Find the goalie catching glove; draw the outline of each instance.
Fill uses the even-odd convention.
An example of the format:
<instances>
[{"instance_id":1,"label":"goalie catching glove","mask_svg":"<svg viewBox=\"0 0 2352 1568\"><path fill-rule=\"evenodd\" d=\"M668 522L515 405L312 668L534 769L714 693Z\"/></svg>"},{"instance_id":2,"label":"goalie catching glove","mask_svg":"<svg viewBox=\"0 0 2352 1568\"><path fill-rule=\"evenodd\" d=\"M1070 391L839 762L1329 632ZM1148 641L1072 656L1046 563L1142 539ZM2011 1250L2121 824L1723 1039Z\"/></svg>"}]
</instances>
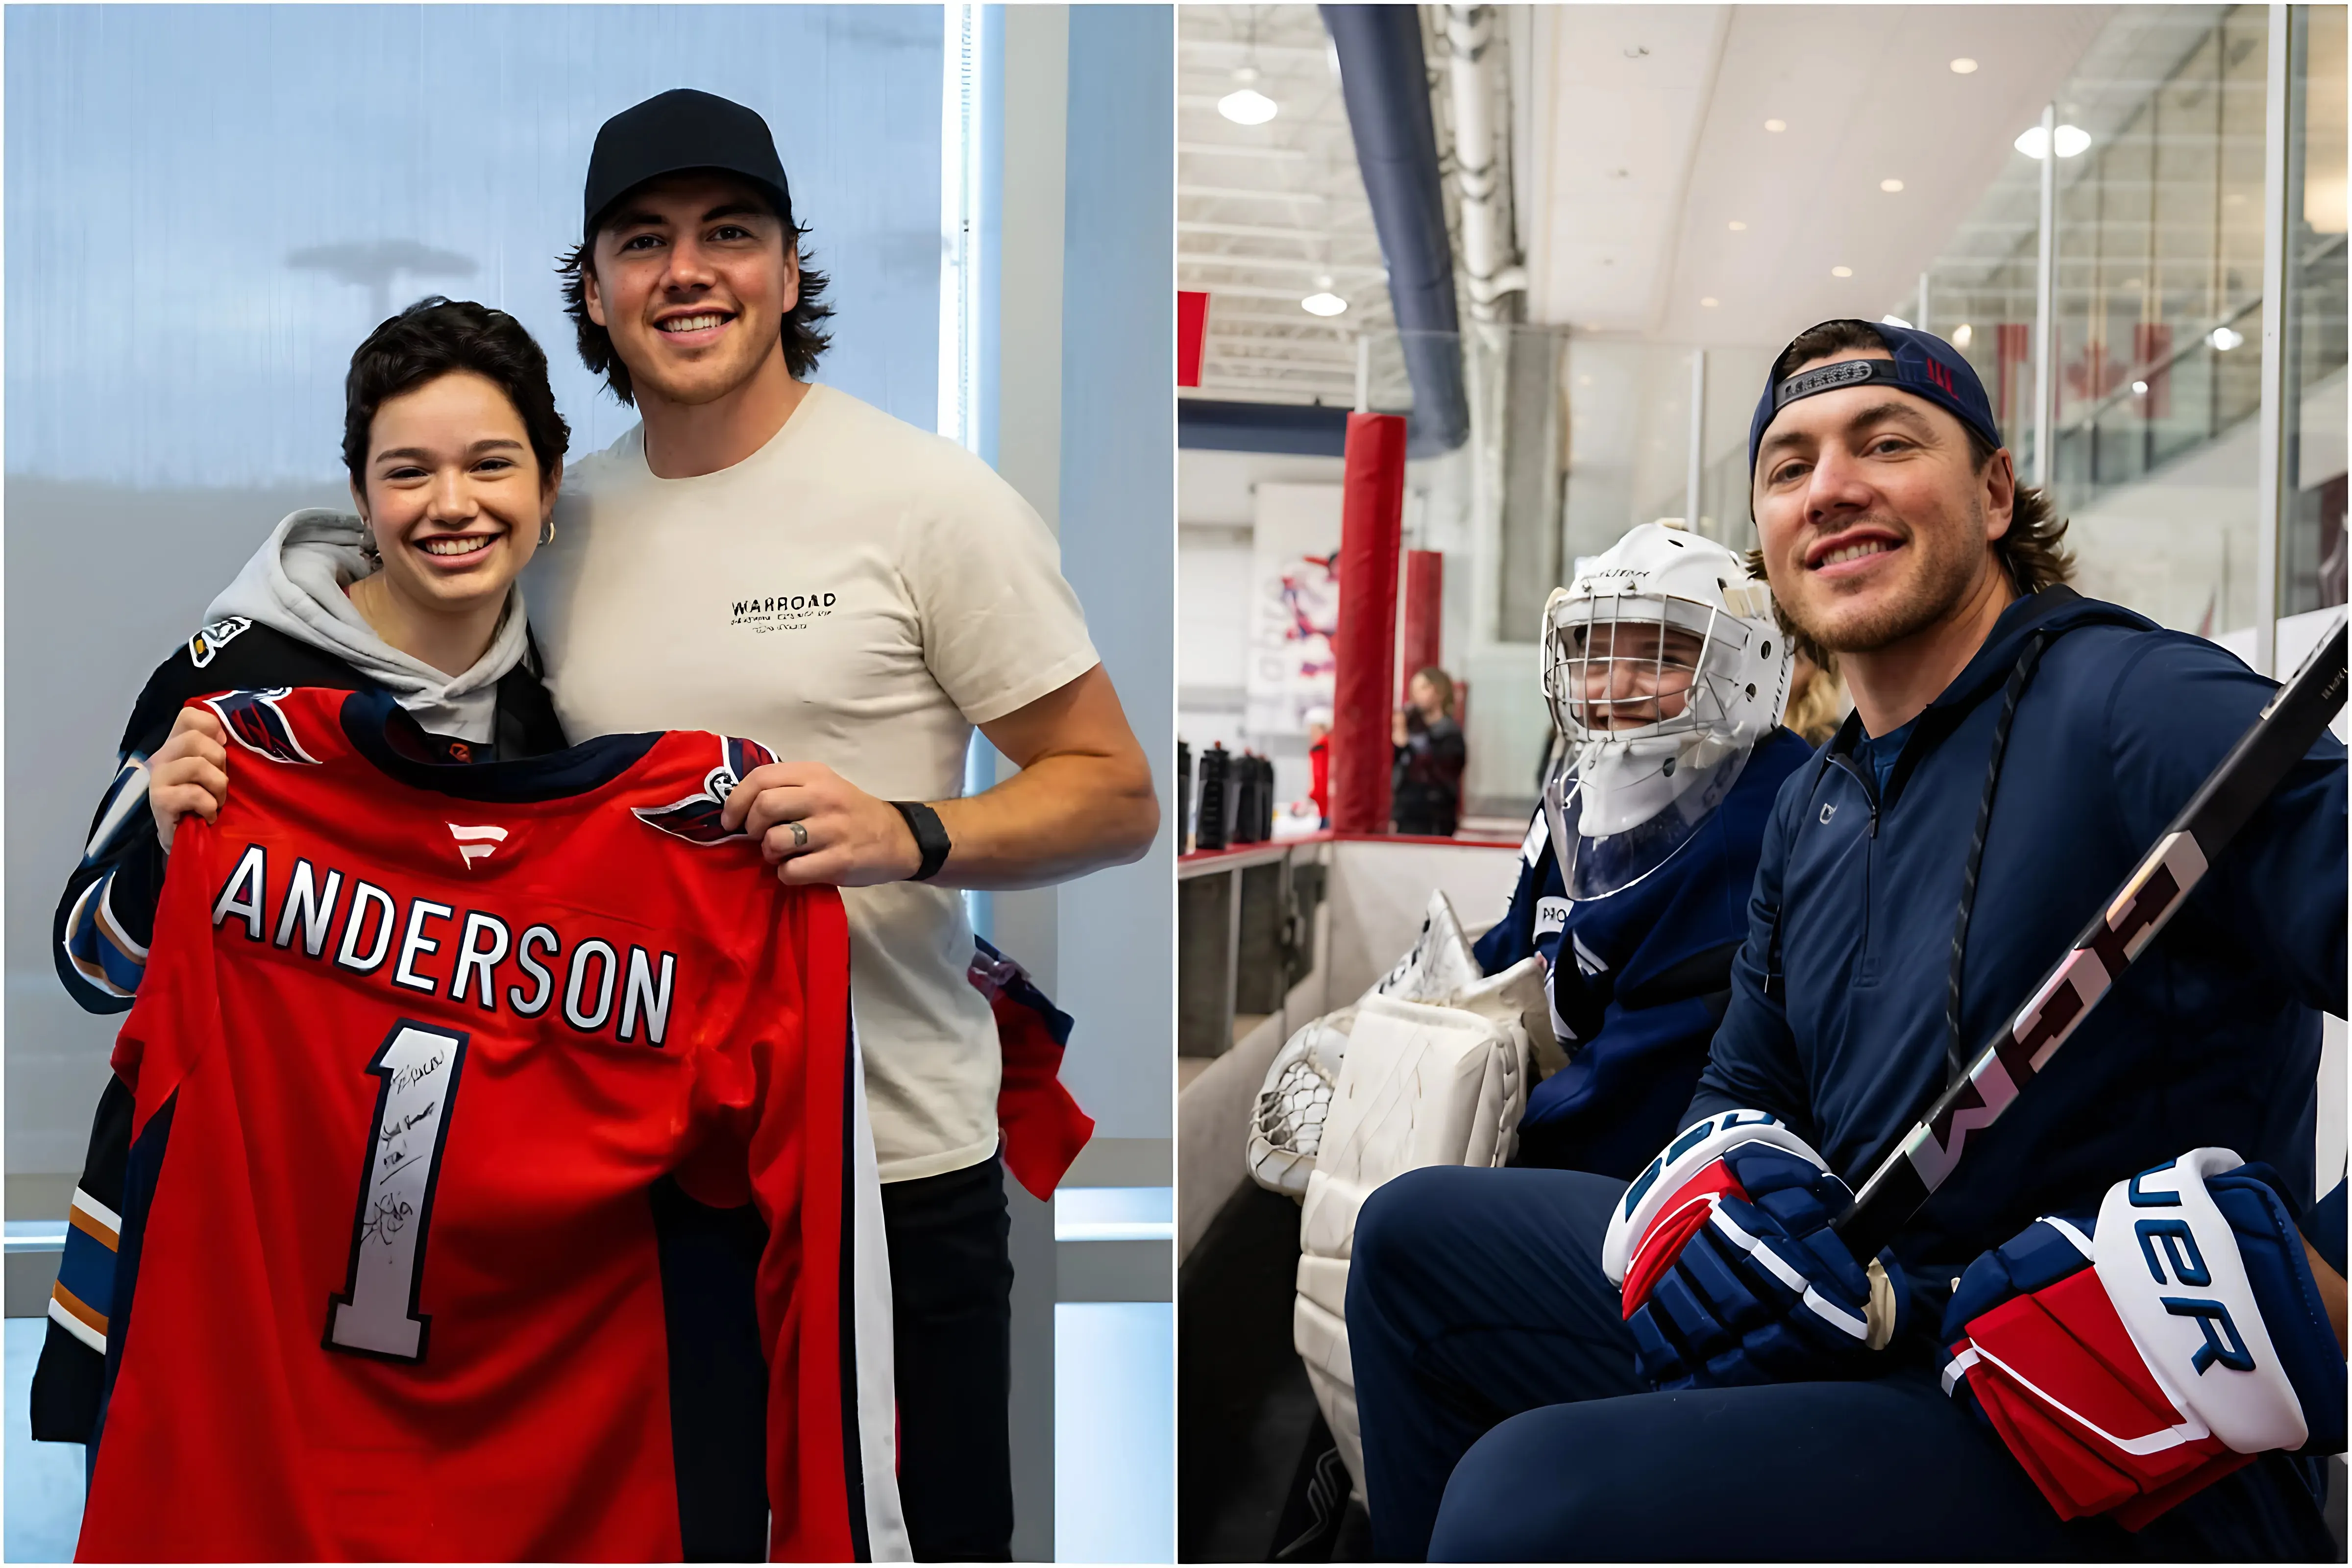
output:
<instances>
[{"instance_id":1,"label":"goalie catching glove","mask_svg":"<svg viewBox=\"0 0 2352 1568\"><path fill-rule=\"evenodd\" d=\"M1686 1128L1626 1191L1604 1238L1603 1271L1621 1289L1623 1313L1638 1342L1637 1366L1661 1390L1842 1378L1869 1374L1903 1325L1908 1289L1891 1252L1861 1265L1828 1226L1851 1203L1851 1193L1814 1151L1778 1120L1762 1111L1733 1110Z\"/></svg>"},{"instance_id":2,"label":"goalie catching glove","mask_svg":"<svg viewBox=\"0 0 2352 1568\"><path fill-rule=\"evenodd\" d=\"M2133 1531L2267 1450L2331 1455L2346 1448L2347 1365L2273 1173L2223 1148L2201 1148L2113 1186L2095 1214L2046 1217L1969 1266L1944 1317L1944 1385L1995 1430L2063 1520L2108 1512Z\"/></svg>"}]
</instances>

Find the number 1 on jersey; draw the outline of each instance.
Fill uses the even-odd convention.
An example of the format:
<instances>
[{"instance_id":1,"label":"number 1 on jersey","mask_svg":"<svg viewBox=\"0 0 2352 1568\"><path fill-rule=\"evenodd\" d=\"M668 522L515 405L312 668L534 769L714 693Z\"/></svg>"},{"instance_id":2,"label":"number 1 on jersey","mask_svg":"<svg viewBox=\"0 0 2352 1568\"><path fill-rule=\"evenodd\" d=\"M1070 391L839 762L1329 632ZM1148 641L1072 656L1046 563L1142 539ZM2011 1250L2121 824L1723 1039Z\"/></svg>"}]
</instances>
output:
<instances>
[{"instance_id":1,"label":"number 1 on jersey","mask_svg":"<svg viewBox=\"0 0 2352 1568\"><path fill-rule=\"evenodd\" d=\"M398 1021L365 1070L382 1079L362 1176L346 1285L331 1298L326 1346L411 1363L424 1359L429 1319L416 1312L424 1250L449 1115L469 1037L403 1019Z\"/></svg>"}]
</instances>

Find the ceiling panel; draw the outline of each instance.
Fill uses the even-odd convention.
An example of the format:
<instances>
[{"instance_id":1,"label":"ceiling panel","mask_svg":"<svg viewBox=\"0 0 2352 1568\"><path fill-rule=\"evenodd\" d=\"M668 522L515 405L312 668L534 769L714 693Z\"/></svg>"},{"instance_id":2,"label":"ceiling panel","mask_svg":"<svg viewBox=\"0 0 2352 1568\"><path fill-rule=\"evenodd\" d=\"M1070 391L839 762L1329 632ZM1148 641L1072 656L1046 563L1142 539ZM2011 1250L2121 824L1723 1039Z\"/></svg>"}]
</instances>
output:
<instances>
[{"instance_id":1,"label":"ceiling panel","mask_svg":"<svg viewBox=\"0 0 2352 1568\"><path fill-rule=\"evenodd\" d=\"M1354 399L1356 332L1391 325L1384 268L1359 173L1332 51L1318 11L1312 5L1186 5L1179 9L1178 286L1211 294L1201 388L1186 395L1347 405ZM1217 101L1244 84L1238 71L1255 71L1254 86L1279 107L1274 120L1253 128L1220 115ZM1300 307L1328 279L1328 289L1349 302L1341 316L1319 319Z\"/></svg>"}]
</instances>

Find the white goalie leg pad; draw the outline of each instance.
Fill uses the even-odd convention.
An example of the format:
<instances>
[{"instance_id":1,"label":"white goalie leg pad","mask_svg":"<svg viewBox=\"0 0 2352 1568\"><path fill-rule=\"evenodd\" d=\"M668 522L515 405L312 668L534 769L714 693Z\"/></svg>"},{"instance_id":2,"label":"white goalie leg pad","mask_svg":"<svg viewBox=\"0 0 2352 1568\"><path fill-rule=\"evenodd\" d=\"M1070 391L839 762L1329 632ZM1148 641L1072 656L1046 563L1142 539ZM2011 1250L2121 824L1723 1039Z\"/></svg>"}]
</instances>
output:
<instances>
[{"instance_id":1,"label":"white goalie leg pad","mask_svg":"<svg viewBox=\"0 0 2352 1568\"><path fill-rule=\"evenodd\" d=\"M1525 1032L1514 1019L1375 995L1358 1007L1302 1206L1294 1340L1344 1463L1361 1491L1362 1460L1344 1316L1346 1285L1357 1218L1377 1187L1409 1170L1433 1165L1496 1165L1507 1162L1526 1098L1528 1046ZM1493 1010L1507 1012L1511 1004L1497 992Z\"/></svg>"},{"instance_id":2,"label":"white goalie leg pad","mask_svg":"<svg viewBox=\"0 0 2352 1568\"><path fill-rule=\"evenodd\" d=\"M2103 1203L2091 1249L2100 1281L2156 1384L2188 1422L2203 1426L2235 1453L2300 1448L2311 1435L2298 1396L2272 1340L2239 1250L2237 1236L2205 1188L2204 1180L2244 1163L2232 1150L2207 1146L2110 1188Z\"/></svg>"},{"instance_id":3,"label":"white goalie leg pad","mask_svg":"<svg viewBox=\"0 0 2352 1568\"><path fill-rule=\"evenodd\" d=\"M1324 1256L1348 1257L1344 1237L1352 1237L1353 1210L1372 1189L1407 1170L1433 1165L1487 1164L1508 1153L1504 1119L1524 1104L1526 1037L1517 1029L1456 1009L1374 997L1359 1007L1308 1190L1302 1227L1306 1250ZM1348 1208L1343 1217L1332 1206L1343 1201Z\"/></svg>"}]
</instances>

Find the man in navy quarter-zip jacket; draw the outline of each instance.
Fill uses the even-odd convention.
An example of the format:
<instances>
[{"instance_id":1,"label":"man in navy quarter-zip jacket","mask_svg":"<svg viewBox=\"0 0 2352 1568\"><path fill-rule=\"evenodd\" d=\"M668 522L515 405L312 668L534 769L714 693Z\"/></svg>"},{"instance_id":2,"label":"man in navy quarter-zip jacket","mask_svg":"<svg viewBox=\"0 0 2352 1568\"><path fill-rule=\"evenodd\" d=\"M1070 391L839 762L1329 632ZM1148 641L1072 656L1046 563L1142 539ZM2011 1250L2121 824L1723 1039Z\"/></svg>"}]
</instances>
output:
<instances>
[{"instance_id":1,"label":"man in navy quarter-zip jacket","mask_svg":"<svg viewBox=\"0 0 2352 1568\"><path fill-rule=\"evenodd\" d=\"M1994 1429L1938 1383L1940 1314L1964 1268L2044 1215L2096 1207L2110 1187L2204 1145L2263 1163L2303 1253L2318 1340L2343 1348L2344 1173L2313 1169L2321 1013L2346 1011L2346 750L2323 735L2074 1038L1877 1261L1868 1336L1808 1363L1802 1337L1733 1322L1730 1355L1653 1392L1662 1341L1626 1279L1626 1184L1575 1172L1444 1169L1413 1172L1374 1193L1357 1226L1348 1308L1374 1540L1382 1557L1438 1560L2262 1558L2330 1556L2318 1460L2271 1450L2154 1517L2062 1519ZM2077 594L2048 499L2018 484L1979 383L1948 343L1910 329L1832 321L1801 333L1777 359L1750 433L1751 498L1775 604L1800 647L1839 655L1857 710L1780 791L1766 833L1732 995L1685 1122L1762 1111L1833 1209L1839 1176L1856 1185L2041 979L2276 689L2217 646Z\"/></svg>"}]
</instances>

